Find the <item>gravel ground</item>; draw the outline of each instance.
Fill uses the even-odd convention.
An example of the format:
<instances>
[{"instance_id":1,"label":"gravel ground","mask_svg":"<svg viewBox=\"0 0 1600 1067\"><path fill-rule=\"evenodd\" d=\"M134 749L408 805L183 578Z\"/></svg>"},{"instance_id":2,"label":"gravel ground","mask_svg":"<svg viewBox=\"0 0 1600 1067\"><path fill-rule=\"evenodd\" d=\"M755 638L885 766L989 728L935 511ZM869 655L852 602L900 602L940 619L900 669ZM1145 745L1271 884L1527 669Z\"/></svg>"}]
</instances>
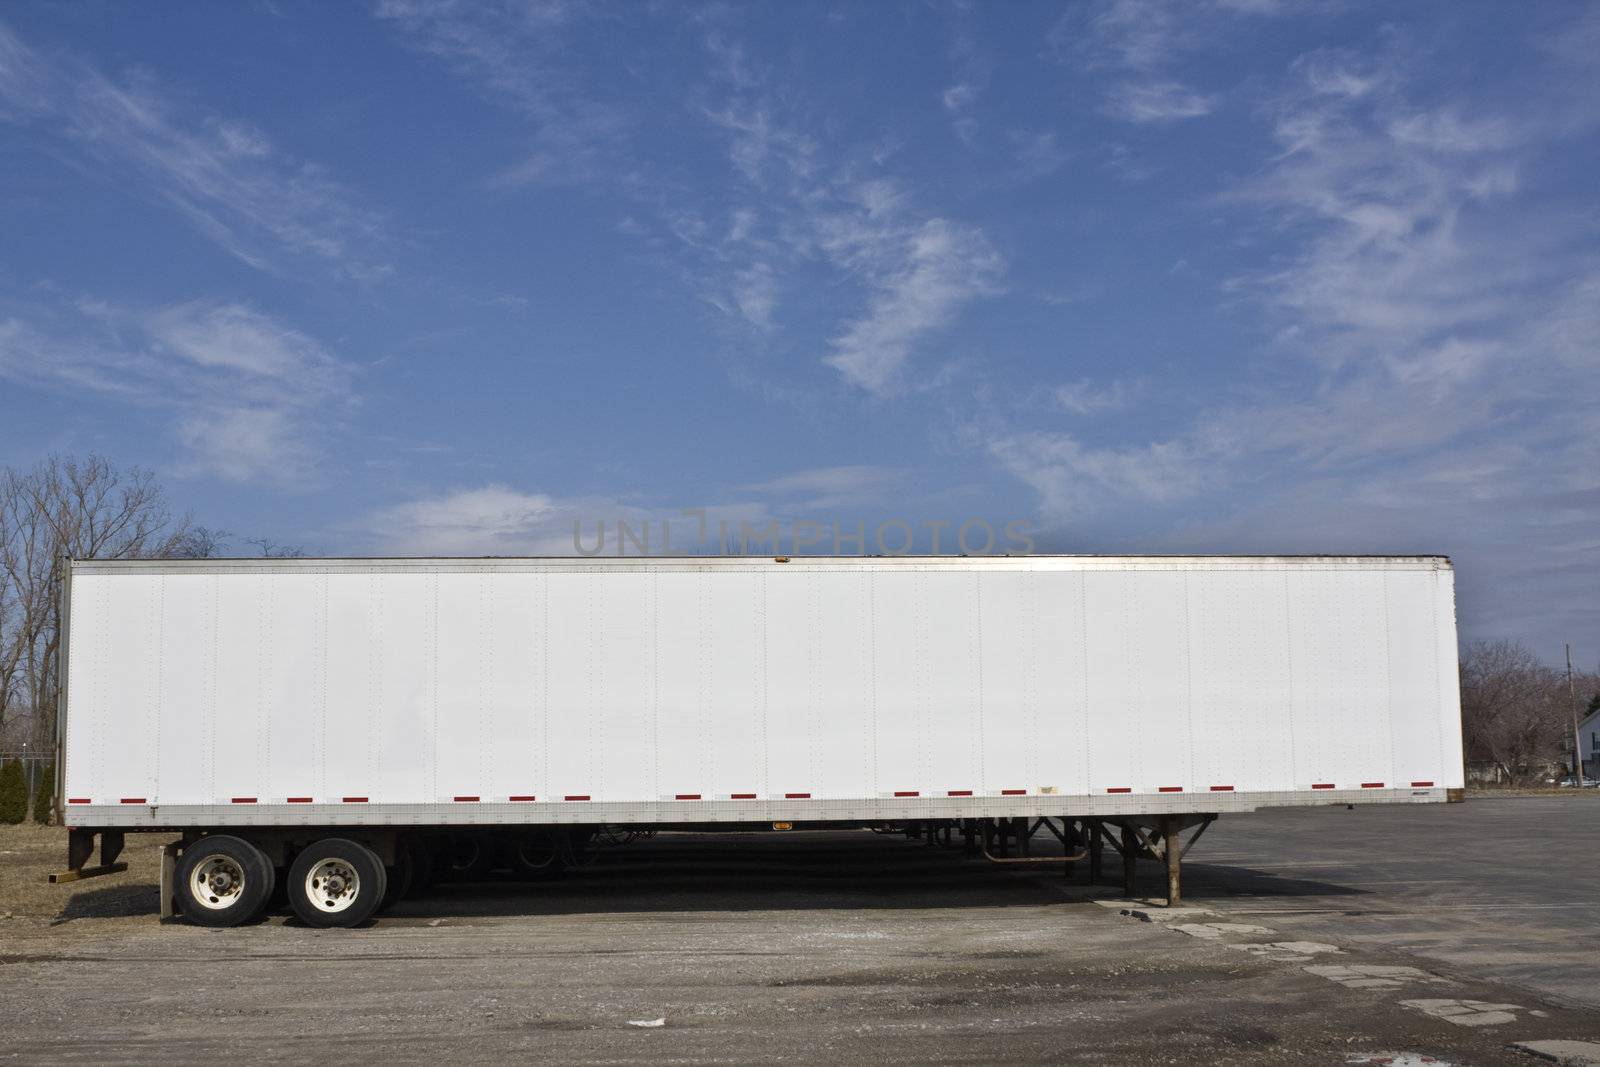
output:
<instances>
[{"instance_id":1,"label":"gravel ground","mask_svg":"<svg viewBox=\"0 0 1600 1067\"><path fill-rule=\"evenodd\" d=\"M598 865L546 886L451 886L356 931L307 930L279 915L229 932L159 924L154 917L157 842L130 838L130 871L98 885L22 888L19 882L60 864L61 835L33 828L0 832L7 920L0 922L0 978L8 991L0 1023L0 1053L22 1061L186 1062L210 1056L266 1062L321 1056L413 1062L511 1056L561 1062L985 1062L1339 1064L1407 1052L1457 1064L1536 1064L1512 1042L1600 1039L1600 1012L1478 967L1372 934L1393 889L1341 883L1340 863L1369 862L1373 837L1330 825L1343 809L1244 816L1219 822L1191 858L1212 850L1228 862L1193 865L1194 910L1140 909L1157 921L1126 915L1110 889L1065 881L1056 869L1002 869L903 839L861 833L663 836L609 852ZM1353 812L1398 853L1499 842L1524 819L1585 833L1596 810L1587 804L1515 800ZM1494 933L1444 916L1424 949L1452 936L1478 941ZM1306 913L1319 898L1345 901L1348 923ZM1467 880L1493 871L1465 862L1448 872ZM1161 874L1152 864L1143 874L1153 892Z\"/></svg>"}]
</instances>

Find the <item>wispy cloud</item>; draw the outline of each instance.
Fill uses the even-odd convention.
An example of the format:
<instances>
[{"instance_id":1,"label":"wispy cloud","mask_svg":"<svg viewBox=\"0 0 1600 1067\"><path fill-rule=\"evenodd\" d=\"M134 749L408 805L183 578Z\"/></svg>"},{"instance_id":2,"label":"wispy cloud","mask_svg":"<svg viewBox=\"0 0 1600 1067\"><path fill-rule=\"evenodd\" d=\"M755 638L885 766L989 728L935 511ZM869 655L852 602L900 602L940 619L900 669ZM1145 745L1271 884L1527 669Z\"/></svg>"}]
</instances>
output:
<instances>
[{"instance_id":1,"label":"wispy cloud","mask_svg":"<svg viewBox=\"0 0 1600 1067\"><path fill-rule=\"evenodd\" d=\"M1572 267L1562 250L1572 235L1565 229L1542 224L1511 235L1469 221L1475 208L1506 210L1518 189L1533 131L1528 122L1503 115L1472 115L1453 101L1425 109L1410 105L1402 95L1396 69L1355 63L1335 53L1313 53L1296 66L1301 81L1276 106L1272 130L1282 150L1265 172L1231 192L1230 199L1274 212L1282 225L1308 227L1299 253L1289 265L1242 281L1291 314L1302 336L1312 328L1321 360L1379 356L1397 366L1417 357L1411 350L1473 326L1506 321L1527 307L1526 298ZM1523 255L1507 255L1506 239L1516 240Z\"/></svg>"},{"instance_id":2,"label":"wispy cloud","mask_svg":"<svg viewBox=\"0 0 1600 1067\"><path fill-rule=\"evenodd\" d=\"M876 283L866 314L852 322L832 343L835 352L825 360L853 384L879 395L891 394L903 386L902 373L914 346L935 330L947 324L964 303L998 291L1004 261L979 229L955 225L944 219L931 219L906 238L906 250L894 269Z\"/></svg>"},{"instance_id":3,"label":"wispy cloud","mask_svg":"<svg viewBox=\"0 0 1600 1067\"><path fill-rule=\"evenodd\" d=\"M337 422L340 409L350 401L354 369L311 338L243 304L195 302L149 311L136 311L85 300L72 305L30 308L0 320L0 379L157 414L185 448L185 472L299 490L314 483L330 425Z\"/></svg>"},{"instance_id":4,"label":"wispy cloud","mask_svg":"<svg viewBox=\"0 0 1600 1067\"><path fill-rule=\"evenodd\" d=\"M731 205L708 205L689 214L693 227L671 212L673 235L700 258L700 282L709 305L736 313L737 320L771 333L789 274L823 266L841 290L859 289L864 307L841 322L828 339L825 360L850 385L882 397L905 388L904 372L917 352L970 301L999 292L1005 262L981 228L919 209L914 192L890 176L860 177L859 160L821 151L826 137L811 134L798 114L793 91L777 93L728 33L713 32L706 47L718 64L715 80L701 91L720 101L700 110L726 138L735 180ZM979 93L975 83L962 82L943 94L946 107L964 115ZM722 226L706 222L712 212L728 219ZM754 302L747 296L752 278L759 282Z\"/></svg>"},{"instance_id":5,"label":"wispy cloud","mask_svg":"<svg viewBox=\"0 0 1600 1067\"><path fill-rule=\"evenodd\" d=\"M1088 72L1102 79L1109 75L1117 79L1104 89L1104 114L1135 123L1169 122L1201 117L1217 109L1219 94L1202 92L1172 77L1169 72L1181 57L1213 45L1216 41L1250 24L1248 19L1279 14L1281 6L1274 0L1099 0L1070 8L1050 34L1055 47Z\"/></svg>"},{"instance_id":6,"label":"wispy cloud","mask_svg":"<svg viewBox=\"0 0 1600 1067\"><path fill-rule=\"evenodd\" d=\"M982 228L919 204L916 191L882 173L870 146L841 148L827 122L819 122L803 85L785 84L740 41L735 12L703 11L689 23L709 60L704 75L686 84L641 89L624 102L587 72L563 65L562 48L592 28L593 12L557 4L524 9L433 0L384 0L377 8L409 41L526 116L535 136L559 141L561 165L629 206L619 228L640 240L716 314L716 324L744 354L809 348L852 387L887 396L905 386L904 372L918 352L972 300L998 292L1005 263ZM686 114L701 121L681 134L720 149L728 167L722 177L685 187L678 168L647 135L651 123L682 123ZM976 73L943 91L940 102L964 131L980 89ZM831 298L805 308L806 332L796 335L785 304L798 278ZM501 175L499 183L563 175L537 151L527 165ZM1034 164L1055 166L1060 153L1047 134L1033 143ZM814 322L832 315L832 325L819 331Z\"/></svg>"},{"instance_id":7,"label":"wispy cloud","mask_svg":"<svg viewBox=\"0 0 1600 1067\"><path fill-rule=\"evenodd\" d=\"M702 109L706 118L728 134L728 157L746 180L758 188L781 187L812 176L819 145L814 139L779 123L765 106L731 102L718 109Z\"/></svg>"},{"instance_id":8,"label":"wispy cloud","mask_svg":"<svg viewBox=\"0 0 1600 1067\"><path fill-rule=\"evenodd\" d=\"M861 504L880 499L903 478L903 472L893 468L870 465L849 465L796 471L764 482L744 486L742 491L780 500L791 509L811 510Z\"/></svg>"},{"instance_id":9,"label":"wispy cloud","mask_svg":"<svg viewBox=\"0 0 1600 1067\"><path fill-rule=\"evenodd\" d=\"M565 496L493 483L430 493L374 510L343 532L365 551L396 555L574 556L581 553L607 555L653 553L713 554L724 548L738 552L739 539L747 529L752 543L774 520L763 504L756 502L682 508L646 504L605 496Z\"/></svg>"},{"instance_id":10,"label":"wispy cloud","mask_svg":"<svg viewBox=\"0 0 1600 1067\"><path fill-rule=\"evenodd\" d=\"M733 324L753 327L771 339L779 323L786 284L793 275L824 267L832 289L860 292L860 305L827 337L824 359L850 385L884 397L906 388L905 372L916 354L972 300L998 293L1006 265L981 228L920 209L914 191L890 176L861 177L861 160L821 150L826 138L811 133L797 114L793 92L776 92L728 33L709 34L706 47L718 64L714 81L699 91L716 102L699 108L713 129L725 137L733 182L730 196L692 208L668 207L661 212L667 229L697 263L691 270L707 304L727 314ZM944 95L947 106L963 112L976 96L976 88L963 82Z\"/></svg>"},{"instance_id":11,"label":"wispy cloud","mask_svg":"<svg viewBox=\"0 0 1600 1067\"><path fill-rule=\"evenodd\" d=\"M594 17L596 9L555 0L502 4L463 3L456 0L382 0L373 8L377 17L395 26L408 45L439 60L480 87L492 99L523 114L531 132L521 160L496 174L490 183L503 188L535 183L566 183L591 180L618 165L620 149L633 124L627 108L619 102L603 99L562 61L571 30Z\"/></svg>"},{"instance_id":12,"label":"wispy cloud","mask_svg":"<svg viewBox=\"0 0 1600 1067\"><path fill-rule=\"evenodd\" d=\"M1131 71L1152 71L1238 30L1240 17L1277 15L1285 9L1274 0L1097 0L1071 7L1051 32L1052 44L1092 67L1119 68Z\"/></svg>"},{"instance_id":13,"label":"wispy cloud","mask_svg":"<svg viewBox=\"0 0 1600 1067\"><path fill-rule=\"evenodd\" d=\"M1105 0L1099 3L1082 6L1064 16L1054 31L1056 41L1098 65L1113 65L1137 69L1148 69L1168 60L1176 52L1189 47L1191 32L1185 25L1181 6L1168 0Z\"/></svg>"},{"instance_id":14,"label":"wispy cloud","mask_svg":"<svg viewBox=\"0 0 1600 1067\"><path fill-rule=\"evenodd\" d=\"M1214 105L1212 98L1202 95L1174 82L1147 83L1118 86L1109 92L1105 107L1106 114L1136 123L1167 122L1198 117L1211 113Z\"/></svg>"},{"instance_id":15,"label":"wispy cloud","mask_svg":"<svg viewBox=\"0 0 1600 1067\"><path fill-rule=\"evenodd\" d=\"M246 263L262 269L285 270L297 263L313 262L361 282L373 282L391 273L382 253L386 240L383 221L316 163L299 159L275 145L265 132L242 120L188 113L144 77L112 78L81 57L41 52L0 23L0 119L53 135L65 157L169 205L200 233Z\"/></svg>"},{"instance_id":16,"label":"wispy cloud","mask_svg":"<svg viewBox=\"0 0 1600 1067\"><path fill-rule=\"evenodd\" d=\"M638 518L637 509L621 507L613 501L564 500L548 494L522 491L500 484L489 484L418 498L378 509L361 523L361 536L374 542L377 551L392 554L444 555L574 555L573 523L600 517L609 520Z\"/></svg>"},{"instance_id":17,"label":"wispy cloud","mask_svg":"<svg viewBox=\"0 0 1600 1067\"><path fill-rule=\"evenodd\" d=\"M1417 58L1399 45L1381 53L1314 52L1295 63L1286 86L1260 110L1272 142L1259 168L1218 199L1247 238L1272 251L1259 268L1226 281L1223 297L1236 313L1255 312L1271 332L1272 376L1202 404L1186 404L1174 427L1104 443L1053 427L988 426L977 438L1000 466L1036 490L1042 512L1069 530L1111 509L1131 505L1175 523L1149 547L1175 551L1449 551L1462 569L1466 624L1491 634L1547 630L1531 606L1560 600L1559 589L1591 581L1600 519L1600 416L1591 405L1600 343L1600 275L1592 256L1594 225L1551 189L1528 193L1541 161L1588 134L1563 107L1572 73L1556 66L1521 99L1486 107L1464 95L1418 103L1409 94ZM1061 397L1072 415L1092 393L1072 389ZM1478 598L1492 586L1503 590L1492 607Z\"/></svg>"},{"instance_id":18,"label":"wispy cloud","mask_svg":"<svg viewBox=\"0 0 1600 1067\"><path fill-rule=\"evenodd\" d=\"M543 112L551 96L549 71L528 52L531 46L540 54L550 56L559 51L559 43L551 40L561 29L583 15L580 6L558 0L529 0L512 4L488 5L447 0L381 0L373 6L376 17L398 24L417 48L430 52L483 80L487 87L533 112Z\"/></svg>"},{"instance_id":19,"label":"wispy cloud","mask_svg":"<svg viewBox=\"0 0 1600 1067\"><path fill-rule=\"evenodd\" d=\"M845 465L792 471L769 479L735 487L718 501L682 504L628 495L570 496L495 483L455 487L423 494L372 511L344 532L366 550L397 554L572 555L581 550L592 553L603 536L602 555L618 554L618 522L627 526L626 554L639 554L638 542L647 540L649 551L700 554L739 550L741 536L756 544L774 526L781 532L782 544L793 546L793 536L828 526L831 509L854 509L873 504L904 483L905 471L877 465Z\"/></svg>"},{"instance_id":20,"label":"wispy cloud","mask_svg":"<svg viewBox=\"0 0 1600 1067\"><path fill-rule=\"evenodd\" d=\"M964 143L971 144L976 135L979 124L973 110L979 95L979 86L969 82L962 82L947 88L941 96L942 103L958 136Z\"/></svg>"},{"instance_id":21,"label":"wispy cloud","mask_svg":"<svg viewBox=\"0 0 1600 1067\"><path fill-rule=\"evenodd\" d=\"M1024 176L1031 178L1039 178L1055 173L1072 158L1073 153L1061 144L1060 140L1054 131L1015 130L1009 134L1016 160Z\"/></svg>"},{"instance_id":22,"label":"wispy cloud","mask_svg":"<svg viewBox=\"0 0 1600 1067\"><path fill-rule=\"evenodd\" d=\"M1067 433L1025 432L997 437L989 442L989 452L1004 470L1028 485L1037 493L1041 516L1050 523L1065 527L1102 511L1112 503L1129 501L1149 505L1165 505L1187 500L1215 481L1215 462L1188 440L1168 440L1133 446L1092 446Z\"/></svg>"},{"instance_id":23,"label":"wispy cloud","mask_svg":"<svg viewBox=\"0 0 1600 1067\"><path fill-rule=\"evenodd\" d=\"M1119 380L1103 385L1097 384L1086 377L1076 381L1056 386L1049 391L1051 400L1062 410L1075 415L1089 415L1119 409L1127 403L1132 387L1126 382Z\"/></svg>"}]
</instances>

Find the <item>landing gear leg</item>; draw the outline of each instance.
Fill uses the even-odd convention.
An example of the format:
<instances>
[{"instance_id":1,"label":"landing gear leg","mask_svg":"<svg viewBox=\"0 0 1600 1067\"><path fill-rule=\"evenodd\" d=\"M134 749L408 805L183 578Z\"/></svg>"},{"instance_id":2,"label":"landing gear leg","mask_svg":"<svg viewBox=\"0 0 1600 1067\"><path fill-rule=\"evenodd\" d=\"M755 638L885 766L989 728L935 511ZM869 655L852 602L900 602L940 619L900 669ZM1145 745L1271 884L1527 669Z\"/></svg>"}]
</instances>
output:
<instances>
[{"instance_id":1,"label":"landing gear leg","mask_svg":"<svg viewBox=\"0 0 1600 1067\"><path fill-rule=\"evenodd\" d=\"M1124 825L1121 829L1121 852L1123 867L1123 896L1132 898L1135 894L1136 868L1139 843L1131 826Z\"/></svg>"}]
</instances>

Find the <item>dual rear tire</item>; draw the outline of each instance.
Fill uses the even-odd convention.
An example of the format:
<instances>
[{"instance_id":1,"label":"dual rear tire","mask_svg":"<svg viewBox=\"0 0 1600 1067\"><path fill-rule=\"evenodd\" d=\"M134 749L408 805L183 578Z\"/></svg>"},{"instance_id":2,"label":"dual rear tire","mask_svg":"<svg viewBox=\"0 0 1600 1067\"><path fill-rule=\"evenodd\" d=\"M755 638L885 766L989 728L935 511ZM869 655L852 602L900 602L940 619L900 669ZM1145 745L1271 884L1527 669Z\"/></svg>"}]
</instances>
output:
<instances>
[{"instance_id":1,"label":"dual rear tire","mask_svg":"<svg viewBox=\"0 0 1600 1067\"><path fill-rule=\"evenodd\" d=\"M238 926L258 916L273 896L278 874L267 857L254 843L229 835L209 835L185 847L175 872L175 890L184 916L195 925L217 928ZM284 887L291 908L301 921L313 927L352 927L368 921L384 901L387 889L387 871L378 856L363 844L344 838L326 838L303 848L288 869Z\"/></svg>"},{"instance_id":2,"label":"dual rear tire","mask_svg":"<svg viewBox=\"0 0 1600 1067\"><path fill-rule=\"evenodd\" d=\"M236 926L253 918L261 912L273 893L276 871L263 852L252 843L230 835L209 835L186 847L176 870L176 891L184 916L195 925L217 928Z\"/></svg>"},{"instance_id":3,"label":"dual rear tire","mask_svg":"<svg viewBox=\"0 0 1600 1067\"><path fill-rule=\"evenodd\" d=\"M300 920L313 927L353 927L370 919L384 901L387 889L387 870L373 850L357 842L340 838L319 840L302 850L289 869L288 894L291 907Z\"/></svg>"}]
</instances>

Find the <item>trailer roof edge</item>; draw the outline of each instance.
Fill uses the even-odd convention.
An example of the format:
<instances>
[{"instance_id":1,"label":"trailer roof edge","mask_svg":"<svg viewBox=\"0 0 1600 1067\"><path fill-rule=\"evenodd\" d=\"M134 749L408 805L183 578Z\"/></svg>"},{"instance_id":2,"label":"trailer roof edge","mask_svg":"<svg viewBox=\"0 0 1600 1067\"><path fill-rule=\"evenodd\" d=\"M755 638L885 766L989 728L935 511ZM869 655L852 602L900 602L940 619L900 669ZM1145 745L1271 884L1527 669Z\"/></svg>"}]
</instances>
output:
<instances>
[{"instance_id":1,"label":"trailer roof edge","mask_svg":"<svg viewBox=\"0 0 1600 1067\"><path fill-rule=\"evenodd\" d=\"M1325 569L1329 568L1454 569L1450 556L1439 554L1391 555L1356 554L1300 555L1145 555L1069 554L994 555L792 556L568 556L406 557L402 556L278 558L238 557L193 559L73 560L69 566L77 573L192 572L316 572L349 570L550 569L707 569L787 566L806 569L866 567L887 568L988 568L1012 570L1147 569Z\"/></svg>"}]
</instances>

